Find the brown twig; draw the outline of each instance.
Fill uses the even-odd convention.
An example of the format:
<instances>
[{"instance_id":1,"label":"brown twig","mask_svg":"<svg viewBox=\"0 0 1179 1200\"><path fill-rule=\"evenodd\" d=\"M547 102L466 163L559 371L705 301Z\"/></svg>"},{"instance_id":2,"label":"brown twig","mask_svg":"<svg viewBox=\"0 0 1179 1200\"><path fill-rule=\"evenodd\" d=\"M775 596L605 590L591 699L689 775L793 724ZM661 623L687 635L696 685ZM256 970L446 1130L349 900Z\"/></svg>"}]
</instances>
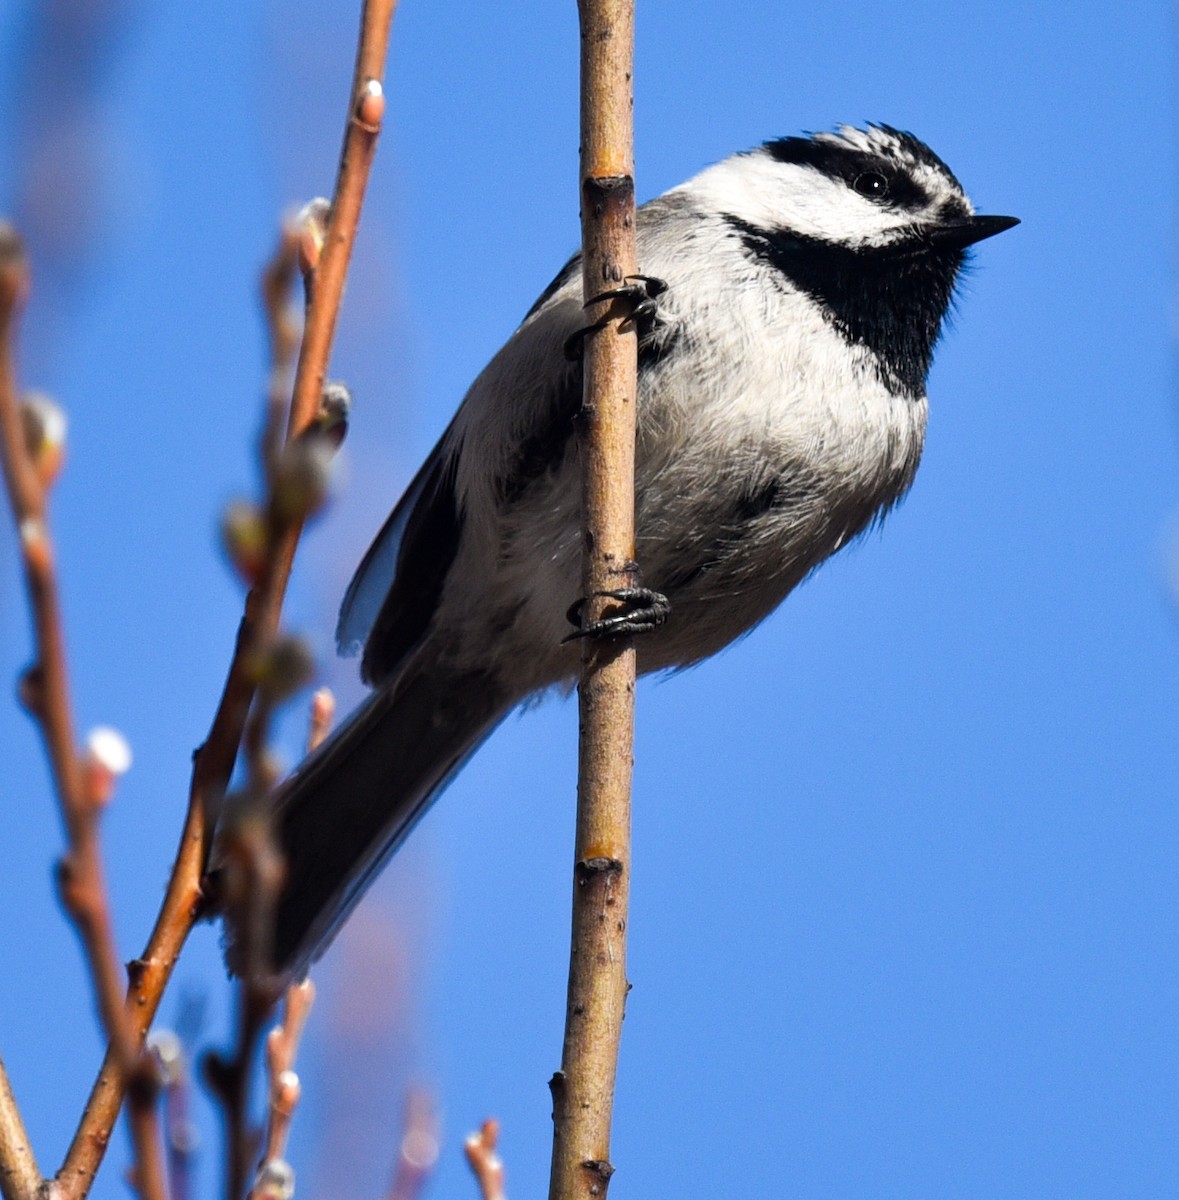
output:
<instances>
[{"instance_id":1,"label":"brown twig","mask_svg":"<svg viewBox=\"0 0 1179 1200\"><path fill-rule=\"evenodd\" d=\"M170 1200L189 1200L191 1189L192 1162L196 1147L197 1135L190 1115L191 1103L190 1073L184 1043L178 1033L166 1029L152 1031L146 1045L157 1061L161 1088L164 1094L164 1123Z\"/></svg>"},{"instance_id":2,"label":"brown twig","mask_svg":"<svg viewBox=\"0 0 1179 1200\"><path fill-rule=\"evenodd\" d=\"M0 446L10 502L16 524L34 624L36 659L21 681L21 697L42 731L65 828L67 849L58 864L57 877L62 904L78 932L87 961L102 1026L110 1042L109 1071L122 1088L135 1081L129 1117L136 1161L132 1181L144 1200L164 1200L166 1194L152 1074L140 1048L124 998L124 978L115 941L98 835L99 816L112 794L115 774L96 751L85 757L78 753L74 731L64 639L52 542L47 521L47 493L52 471L40 470L29 440L29 422L18 401L13 358L14 321L29 287L29 270L16 232L5 226L0 232Z\"/></svg>"},{"instance_id":3,"label":"brown twig","mask_svg":"<svg viewBox=\"0 0 1179 1200\"><path fill-rule=\"evenodd\" d=\"M274 908L282 882L283 861L273 841L268 815L257 801L264 794L251 789L234 803L236 811L226 815L221 836L225 898L226 922L232 926L237 968L242 974L238 987L237 1046L231 1058L209 1053L203 1061L206 1079L221 1104L225 1124L226 1200L238 1200L244 1196L260 1143L260 1133L251 1122L249 1108L250 1083L258 1042L280 992L267 973Z\"/></svg>"},{"instance_id":4,"label":"brown twig","mask_svg":"<svg viewBox=\"0 0 1179 1200\"><path fill-rule=\"evenodd\" d=\"M439 1158L439 1142L438 1121L434 1105L428 1093L419 1088L411 1088L406 1097L404 1126L392 1179L386 1200L419 1200Z\"/></svg>"},{"instance_id":5,"label":"brown twig","mask_svg":"<svg viewBox=\"0 0 1179 1200\"><path fill-rule=\"evenodd\" d=\"M29 286L28 266L15 231L4 229L0 251L0 430L2 437L4 472L16 525L34 623L36 660L21 682L22 699L42 731L66 830L68 849L57 869L62 900L77 928L90 966L103 1027L119 1048L125 1069L133 1055L123 1020L123 982L106 902L107 895L97 840L97 806L88 798L74 735L65 650L52 543L46 521L46 493L30 455L17 392L12 350L14 320Z\"/></svg>"},{"instance_id":6,"label":"brown twig","mask_svg":"<svg viewBox=\"0 0 1179 1200\"><path fill-rule=\"evenodd\" d=\"M497 1152L499 1126L496 1120L490 1118L485 1120L480 1130L469 1135L464 1141L464 1151L469 1165L479 1185L481 1200L506 1200L504 1189L504 1165Z\"/></svg>"},{"instance_id":7,"label":"brown twig","mask_svg":"<svg viewBox=\"0 0 1179 1200\"><path fill-rule=\"evenodd\" d=\"M296 522L273 548L261 577L248 596L224 690L207 739L196 754L186 818L165 898L143 956L132 964L128 1003L135 1039L141 1041L155 1013L183 945L202 909L201 879L210 847L214 815L233 769L253 693L248 661L253 649L269 640L275 631L301 528ZM288 426L289 437L296 435L313 421L325 377L340 300L380 126L380 87L395 0L367 0L363 8L357 58L337 183L322 255L309 283L304 332ZM57 1180L62 1200L75 1200L89 1192L124 1095L124 1082L116 1067L117 1055L112 1048L102 1066Z\"/></svg>"},{"instance_id":8,"label":"brown twig","mask_svg":"<svg viewBox=\"0 0 1179 1200\"><path fill-rule=\"evenodd\" d=\"M301 1035L315 998L314 984L308 979L289 988L286 993L283 1021L271 1030L266 1045L267 1071L269 1083L269 1113L263 1155L264 1160L282 1159L284 1155L294 1111L300 1096L300 1083L294 1068Z\"/></svg>"},{"instance_id":9,"label":"brown twig","mask_svg":"<svg viewBox=\"0 0 1179 1200\"><path fill-rule=\"evenodd\" d=\"M627 988L625 950L630 864L630 793L633 758L633 712L636 659L631 641L594 642L586 640L579 694L580 728L578 798L571 956L562 1066L552 1080L554 1131L550 1200L604 1197L610 1176L609 1142L619 1043ZM636 272L633 166L633 0L580 0L582 104L581 113L581 185L583 289L587 301L621 285ZM606 602L601 593L634 584L634 462L637 340L624 307L607 300L593 307L591 330L584 343L584 402L581 418L583 585L588 620L599 620Z\"/></svg>"},{"instance_id":10,"label":"brown twig","mask_svg":"<svg viewBox=\"0 0 1179 1200\"><path fill-rule=\"evenodd\" d=\"M43 1182L3 1062L0 1058L0 1195L6 1200L37 1200Z\"/></svg>"},{"instance_id":11,"label":"brown twig","mask_svg":"<svg viewBox=\"0 0 1179 1200\"><path fill-rule=\"evenodd\" d=\"M268 747L271 718L277 705L306 681L313 667L310 652L297 637L277 637L264 652L253 657L259 691L242 742L248 772L243 790L227 799L220 826L221 888L226 924L231 934L230 963L239 975L237 1049L231 1058L209 1053L204 1062L207 1079L221 1103L226 1127L226 1200L238 1200L245 1192L262 1137L250 1120L250 1083L259 1039L282 989L271 975L271 947L275 910L286 866L274 839L270 812L265 802L277 775ZM284 1142L286 1127L278 1113L286 1107L288 1124L298 1094L298 1082L290 1065L313 994L310 982L287 989L286 1031L271 1030L267 1054L271 1071L270 1126ZM252 1190L257 1200L270 1195L276 1180L286 1165L279 1162L281 1155L265 1151Z\"/></svg>"}]
</instances>

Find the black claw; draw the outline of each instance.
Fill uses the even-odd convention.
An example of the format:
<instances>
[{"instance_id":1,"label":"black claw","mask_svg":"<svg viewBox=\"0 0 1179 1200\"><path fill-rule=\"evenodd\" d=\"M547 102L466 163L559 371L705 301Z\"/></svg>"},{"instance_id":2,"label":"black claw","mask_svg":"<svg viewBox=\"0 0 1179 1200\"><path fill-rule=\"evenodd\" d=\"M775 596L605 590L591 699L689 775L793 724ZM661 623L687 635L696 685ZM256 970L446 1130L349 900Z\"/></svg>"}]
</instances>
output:
<instances>
[{"instance_id":1,"label":"black claw","mask_svg":"<svg viewBox=\"0 0 1179 1200\"><path fill-rule=\"evenodd\" d=\"M633 636L653 631L665 623L672 609L666 595L644 587L631 587L597 592L597 596L615 600L624 606L620 611L588 624L562 639L562 644L582 638L605 639ZM571 623L580 624L585 600L578 600L568 609L567 616Z\"/></svg>"},{"instance_id":2,"label":"black claw","mask_svg":"<svg viewBox=\"0 0 1179 1200\"><path fill-rule=\"evenodd\" d=\"M627 276L623 285L598 294L587 301L587 306L607 300L618 299L629 300L637 306L654 306L654 299L668 290L668 284L660 278L636 274Z\"/></svg>"},{"instance_id":3,"label":"black claw","mask_svg":"<svg viewBox=\"0 0 1179 1200\"><path fill-rule=\"evenodd\" d=\"M613 299L626 300L632 305L626 320L636 325L642 325L655 316L658 310L656 298L668 290L668 284L661 278L635 274L627 277L623 285L596 295L586 302L586 306ZM564 343L564 357L570 361L579 361L584 353L584 342L586 337L604 327L610 318L605 316L598 321L575 331Z\"/></svg>"}]
</instances>

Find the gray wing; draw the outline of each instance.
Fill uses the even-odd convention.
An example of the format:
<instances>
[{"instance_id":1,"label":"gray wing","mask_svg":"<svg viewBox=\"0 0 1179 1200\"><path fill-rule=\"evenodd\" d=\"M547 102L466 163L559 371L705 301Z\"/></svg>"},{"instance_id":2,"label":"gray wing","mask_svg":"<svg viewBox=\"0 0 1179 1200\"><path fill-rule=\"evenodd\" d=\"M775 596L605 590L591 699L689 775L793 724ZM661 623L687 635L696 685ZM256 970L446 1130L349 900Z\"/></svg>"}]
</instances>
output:
<instances>
[{"instance_id":1,"label":"gray wing","mask_svg":"<svg viewBox=\"0 0 1179 1200\"><path fill-rule=\"evenodd\" d=\"M458 478L467 436L479 444L476 460L488 487L476 489L476 503L508 508L520 499L532 483L560 465L573 432L573 422L581 402L581 367L560 357L562 342L572 329L566 296L579 282L580 256L573 256L533 306L521 326L472 387L455 419L431 452L366 553L345 594L335 634L340 654L356 654L363 646L362 677L372 685L386 680L427 633L467 527L465 508L473 489L459 487ZM521 401L500 414L495 409L518 394Z\"/></svg>"}]
</instances>

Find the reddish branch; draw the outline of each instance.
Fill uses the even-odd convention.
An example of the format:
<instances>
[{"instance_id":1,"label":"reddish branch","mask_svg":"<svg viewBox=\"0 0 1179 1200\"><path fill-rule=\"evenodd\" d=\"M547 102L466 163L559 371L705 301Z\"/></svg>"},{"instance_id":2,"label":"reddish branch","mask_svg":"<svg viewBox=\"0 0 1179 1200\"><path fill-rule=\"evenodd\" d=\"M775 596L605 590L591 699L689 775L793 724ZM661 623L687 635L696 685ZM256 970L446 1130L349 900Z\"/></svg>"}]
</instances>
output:
<instances>
[{"instance_id":1,"label":"reddish branch","mask_svg":"<svg viewBox=\"0 0 1179 1200\"><path fill-rule=\"evenodd\" d=\"M465 1139L464 1150L469 1165L479 1186L481 1200L506 1200L504 1189L504 1168L502 1160L497 1152L499 1126L496 1120L490 1118L485 1120L479 1131L471 1134Z\"/></svg>"},{"instance_id":2,"label":"reddish branch","mask_svg":"<svg viewBox=\"0 0 1179 1200\"><path fill-rule=\"evenodd\" d=\"M268 1034L266 1051L269 1088L269 1113L263 1155L264 1160L284 1158L291 1122L300 1094L300 1083L294 1069L300 1038L315 997L314 986L309 979L287 989L283 1021Z\"/></svg>"},{"instance_id":3,"label":"reddish branch","mask_svg":"<svg viewBox=\"0 0 1179 1200\"><path fill-rule=\"evenodd\" d=\"M123 1090L133 1081L130 1121L136 1161L131 1179L144 1200L162 1200L166 1194L151 1063L143 1056L124 997L124 977L114 937L98 834L99 815L112 794L113 778L99 761L79 755L74 731L59 597L47 508L48 474L39 471L29 439L30 429L18 401L13 357L14 323L29 286L29 271L18 236L6 226L0 233L0 451L34 620L35 660L21 681L21 698L42 731L65 827L67 848L58 865L57 875L62 904L77 930L84 949L103 1028L110 1042L109 1074Z\"/></svg>"},{"instance_id":4,"label":"reddish branch","mask_svg":"<svg viewBox=\"0 0 1179 1200\"><path fill-rule=\"evenodd\" d=\"M142 957L132 963L128 1002L134 1043L140 1044L153 1018L184 943L202 908L201 880L210 847L214 819L236 759L254 691L249 664L253 652L274 637L302 523L293 521L271 544L260 578L249 594L223 693L208 735L195 757L187 814L176 859L159 916ZM381 88L389 31L396 0L367 0L363 9L357 58L339 170L322 253L308 284L304 332L288 422L288 437L297 436L315 417L323 387L338 311L380 126ZM61 1200L75 1200L89 1192L126 1090L116 1047L111 1046L57 1179Z\"/></svg>"},{"instance_id":5,"label":"reddish branch","mask_svg":"<svg viewBox=\"0 0 1179 1200\"><path fill-rule=\"evenodd\" d=\"M552 1079L554 1133L549 1200L578 1200L604 1196L611 1174L609 1143L617 1061L626 991L626 933L630 864L630 793L633 758L633 713L636 660L631 642L586 642L579 693L580 741L572 944L562 1068ZM581 185L583 287L586 301L618 287L636 273L633 147L633 0L580 0L582 105L581 114ZM624 305L608 299L586 312L592 331L584 341L584 401L581 420L583 583L589 621L600 619L606 602L600 593L634 585L634 461L637 340Z\"/></svg>"}]
</instances>

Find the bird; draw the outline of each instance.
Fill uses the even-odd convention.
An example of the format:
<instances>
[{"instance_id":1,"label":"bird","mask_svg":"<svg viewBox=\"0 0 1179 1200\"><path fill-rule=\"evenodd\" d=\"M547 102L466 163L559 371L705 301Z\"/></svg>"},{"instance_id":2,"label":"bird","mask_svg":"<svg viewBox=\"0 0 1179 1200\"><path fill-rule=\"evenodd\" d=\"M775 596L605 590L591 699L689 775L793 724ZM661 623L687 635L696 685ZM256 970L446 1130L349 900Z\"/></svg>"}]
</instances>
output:
<instances>
[{"instance_id":1,"label":"bird","mask_svg":"<svg viewBox=\"0 0 1179 1200\"><path fill-rule=\"evenodd\" d=\"M595 627L581 625L580 469L575 425L582 403L581 339L586 329L579 254L572 256L479 376L363 558L343 600L336 634L341 653L361 653L361 676L373 691L350 718L277 788L269 802L273 835L287 865L270 948L275 973L300 977L323 952L373 879L443 789L506 715L534 695L572 686L580 667L578 636L634 634L640 674L696 665L751 630L821 563L885 516L910 489L924 446L929 365L972 245L1019 224L1017 218L977 214L951 169L918 137L886 124L776 138L720 161L636 209L637 275L622 289L639 293L632 315L638 334L635 488L636 556L642 583Z\"/></svg>"}]
</instances>

